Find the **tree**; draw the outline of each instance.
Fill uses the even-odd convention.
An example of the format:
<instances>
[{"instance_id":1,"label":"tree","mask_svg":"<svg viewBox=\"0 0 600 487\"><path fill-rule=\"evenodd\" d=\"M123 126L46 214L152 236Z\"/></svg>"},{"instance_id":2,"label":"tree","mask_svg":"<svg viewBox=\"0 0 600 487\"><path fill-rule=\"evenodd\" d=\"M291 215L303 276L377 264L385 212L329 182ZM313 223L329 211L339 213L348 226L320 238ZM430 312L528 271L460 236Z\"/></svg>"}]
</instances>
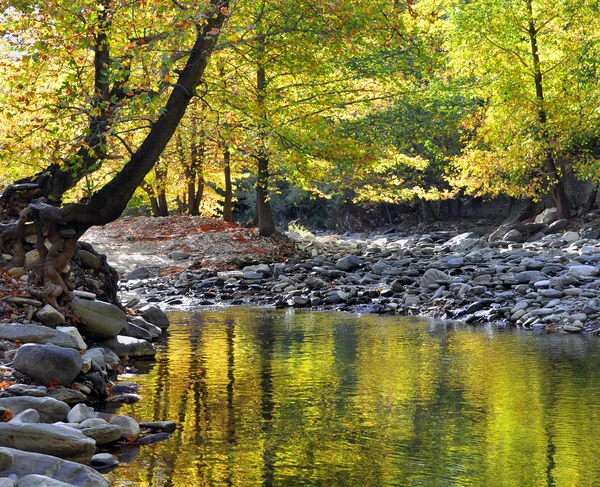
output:
<instances>
[{"instance_id":1,"label":"tree","mask_svg":"<svg viewBox=\"0 0 600 487\"><path fill-rule=\"evenodd\" d=\"M56 0L41 7L32 1L12 2L12 19L5 29L14 36L13 49L20 56L3 56L3 65L10 65L8 89L8 97L14 96L15 82L10 76L35 79L33 58L38 55L67 73L64 83L59 79L52 89L52 100L43 107L46 113L56 109L57 119L70 109L61 98L66 89L70 98L80 100L73 129L80 131L70 156L56 158L43 171L21 180L5 189L0 202L3 220L17 219L1 226L2 244L12 250L16 267L24 263L23 238L27 232L36 233L40 255L40 277L44 284L43 299L56 306L71 299L68 276L63 271L73 254L77 241L89 227L110 222L119 216L136 189L155 164L174 133L196 91L229 12L227 0L191 9L177 2L147 1L139 8L128 9L128 2L100 0L90 6ZM78 202L65 202L62 197L81 180L99 170L104 161L121 154L114 146L116 139L126 148L127 160L110 180ZM130 125L142 119L147 121L145 128L137 133L133 148L116 128L121 124ZM173 55L157 56L150 46L163 41ZM62 47L49 41L65 43L64 55L56 60L53 50L62 51ZM25 32L33 23L36 27L31 43ZM69 44L71 29L78 31L74 48ZM148 102L149 109L160 104L156 113L140 113ZM169 30L157 31L156 18L161 20L160 27L170 26ZM76 76L82 82L74 87L68 82ZM54 140L65 134L46 132ZM147 86L149 73L155 76L152 86ZM93 51L93 62L88 61L89 51ZM135 34L145 31L140 38Z\"/></svg>"}]
</instances>

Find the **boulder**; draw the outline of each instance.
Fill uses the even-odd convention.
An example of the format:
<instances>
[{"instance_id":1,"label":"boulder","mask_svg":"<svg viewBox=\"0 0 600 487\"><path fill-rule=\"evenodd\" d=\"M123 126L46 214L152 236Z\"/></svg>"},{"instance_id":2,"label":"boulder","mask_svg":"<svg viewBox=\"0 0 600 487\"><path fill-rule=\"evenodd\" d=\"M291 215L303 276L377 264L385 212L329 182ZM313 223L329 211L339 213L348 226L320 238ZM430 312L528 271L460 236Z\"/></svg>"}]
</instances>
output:
<instances>
[{"instance_id":1,"label":"boulder","mask_svg":"<svg viewBox=\"0 0 600 487\"><path fill-rule=\"evenodd\" d=\"M40 423L40 416L38 412L34 409L26 409L18 414L12 417L12 419L8 422L13 423Z\"/></svg>"},{"instance_id":2,"label":"boulder","mask_svg":"<svg viewBox=\"0 0 600 487\"><path fill-rule=\"evenodd\" d=\"M141 267L133 271L126 274L121 278L124 280L130 280L145 279L149 278L151 274L149 270L145 267Z\"/></svg>"},{"instance_id":3,"label":"boulder","mask_svg":"<svg viewBox=\"0 0 600 487\"><path fill-rule=\"evenodd\" d=\"M554 207L546 209L540 214L535 217L535 223L543 223L549 225L558 219L558 213L557 208Z\"/></svg>"},{"instance_id":4,"label":"boulder","mask_svg":"<svg viewBox=\"0 0 600 487\"><path fill-rule=\"evenodd\" d=\"M67 403L48 397L41 398L35 397L21 396L23 397L12 397L0 398L0 408L10 409L15 415L28 409L35 409L39 413L41 421L45 423L51 423L61 421L66 421L70 408Z\"/></svg>"},{"instance_id":5,"label":"boulder","mask_svg":"<svg viewBox=\"0 0 600 487\"><path fill-rule=\"evenodd\" d=\"M590 265L576 265L568 268L567 274L578 279L586 278L587 277L599 275L600 271L598 267Z\"/></svg>"},{"instance_id":6,"label":"boulder","mask_svg":"<svg viewBox=\"0 0 600 487\"><path fill-rule=\"evenodd\" d=\"M140 433L140 429L139 425L136 420L128 416L124 415L115 415L110 421L110 425L116 425L122 428L121 439L133 438L137 438Z\"/></svg>"},{"instance_id":7,"label":"boulder","mask_svg":"<svg viewBox=\"0 0 600 487\"><path fill-rule=\"evenodd\" d=\"M358 268L361 264L360 259L354 255L348 255L341 258L336 262L335 267L340 270L347 271L345 272L351 271Z\"/></svg>"},{"instance_id":8,"label":"boulder","mask_svg":"<svg viewBox=\"0 0 600 487\"><path fill-rule=\"evenodd\" d=\"M67 417L69 423L81 423L86 420L96 418L96 413L93 408L89 407L84 404L78 404L72 408Z\"/></svg>"},{"instance_id":9,"label":"boulder","mask_svg":"<svg viewBox=\"0 0 600 487\"><path fill-rule=\"evenodd\" d=\"M84 266L89 268L96 269L100 269L101 265L101 262L99 257L93 253L86 250L81 249L76 253Z\"/></svg>"},{"instance_id":10,"label":"boulder","mask_svg":"<svg viewBox=\"0 0 600 487\"><path fill-rule=\"evenodd\" d=\"M162 334L162 329L159 327L147 321L140 317L133 317L129 319L130 323L131 323L149 332L152 338L159 338Z\"/></svg>"},{"instance_id":11,"label":"boulder","mask_svg":"<svg viewBox=\"0 0 600 487\"><path fill-rule=\"evenodd\" d=\"M123 434L123 428L116 424L103 424L105 425L90 426L81 430L84 435L95 440L97 445L101 445L114 442L122 438Z\"/></svg>"},{"instance_id":12,"label":"boulder","mask_svg":"<svg viewBox=\"0 0 600 487\"><path fill-rule=\"evenodd\" d=\"M523 234L517 230L516 229L512 229L507 232L501 239L508 242L512 242L519 243L523 241Z\"/></svg>"},{"instance_id":13,"label":"boulder","mask_svg":"<svg viewBox=\"0 0 600 487\"><path fill-rule=\"evenodd\" d=\"M54 456L47 455L22 451L15 449L6 449L13 455L14 461L13 466L2 472L3 477L14 474L20 477L35 474L49 476L54 479L81 487L109 487L109 483L105 480L103 476L90 467L73 462L61 459Z\"/></svg>"},{"instance_id":14,"label":"boulder","mask_svg":"<svg viewBox=\"0 0 600 487\"><path fill-rule=\"evenodd\" d=\"M46 326L51 327L55 327L65 322L65 317L57 310L51 305L47 304L37 311L36 315L41 322Z\"/></svg>"},{"instance_id":15,"label":"boulder","mask_svg":"<svg viewBox=\"0 0 600 487\"><path fill-rule=\"evenodd\" d=\"M13 363L13 367L18 371L28 376L33 379L38 383L47 384L52 380L56 380L60 385L69 386L81 371L83 363L81 356L77 350L59 347L52 344L39 345L33 344L27 344L20 347L15 356Z\"/></svg>"},{"instance_id":16,"label":"boulder","mask_svg":"<svg viewBox=\"0 0 600 487\"><path fill-rule=\"evenodd\" d=\"M115 456L108 453L101 453L94 455L89 465L94 468L102 471L110 468L118 464L119 459Z\"/></svg>"},{"instance_id":17,"label":"boulder","mask_svg":"<svg viewBox=\"0 0 600 487\"><path fill-rule=\"evenodd\" d=\"M170 322L166 314L159 308L155 306L151 305L146 305L139 310L144 316L146 320L162 329L169 328Z\"/></svg>"},{"instance_id":18,"label":"boulder","mask_svg":"<svg viewBox=\"0 0 600 487\"><path fill-rule=\"evenodd\" d=\"M80 392L69 388L59 387L48 392L48 396L68 404L76 404L84 402L87 400L87 396Z\"/></svg>"},{"instance_id":19,"label":"boulder","mask_svg":"<svg viewBox=\"0 0 600 487\"><path fill-rule=\"evenodd\" d=\"M130 337L138 338L150 341L153 339L153 335L149 331L130 322L127 322L123 333Z\"/></svg>"},{"instance_id":20,"label":"boulder","mask_svg":"<svg viewBox=\"0 0 600 487\"><path fill-rule=\"evenodd\" d=\"M455 252L463 252L467 251L471 249L479 244L479 237L476 233L466 232L453 237L443 244L443 247Z\"/></svg>"},{"instance_id":21,"label":"boulder","mask_svg":"<svg viewBox=\"0 0 600 487\"><path fill-rule=\"evenodd\" d=\"M51 424L0 423L0 446L31 452L52 455L63 459L85 463L89 462L95 452L95 441L87 437L80 431L70 427Z\"/></svg>"},{"instance_id":22,"label":"boulder","mask_svg":"<svg viewBox=\"0 0 600 487\"><path fill-rule=\"evenodd\" d=\"M60 347L73 348L77 348L77 344L72 337L60 331L45 326L29 324L11 323L2 323L0 326L0 337L13 342L18 340L22 343L46 344L50 343Z\"/></svg>"},{"instance_id":23,"label":"boulder","mask_svg":"<svg viewBox=\"0 0 600 487\"><path fill-rule=\"evenodd\" d=\"M56 328L56 330L71 336L74 342L79 350L87 350L87 345L76 327L72 326L60 326Z\"/></svg>"},{"instance_id":24,"label":"boulder","mask_svg":"<svg viewBox=\"0 0 600 487\"><path fill-rule=\"evenodd\" d=\"M67 483L54 479L50 477L36 474L31 474L21 477L18 481L16 487L74 487L73 484Z\"/></svg>"},{"instance_id":25,"label":"boulder","mask_svg":"<svg viewBox=\"0 0 600 487\"><path fill-rule=\"evenodd\" d=\"M433 284L436 284L436 281L450 281L450 276L443 272L436 269L428 269L421 278L420 286L423 288L426 288Z\"/></svg>"},{"instance_id":26,"label":"boulder","mask_svg":"<svg viewBox=\"0 0 600 487\"><path fill-rule=\"evenodd\" d=\"M4 448L0 448L0 472L2 472L7 469L13 466L14 460L13 456L9 449Z\"/></svg>"},{"instance_id":27,"label":"boulder","mask_svg":"<svg viewBox=\"0 0 600 487\"><path fill-rule=\"evenodd\" d=\"M126 336L118 335L119 336L102 341L101 345L110 349L119 357L146 357L155 355L156 351L150 342L145 340Z\"/></svg>"},{"instance_id":28,"label":"boulder","mask_svg":"<svg viewBox=\"0 0 600 487\"><path fill-rule=\"evenodd\" d=\"M559 219L561 220L557 220L550 224L546 232L547 233L549 234L556 233L561 230L569 226L570 224L569 220L565 219Z\"/></svg>"},{"instance_id":29,"label":"boulder","mask_svg":"<svg viewBox=\"0 0 600 487\"><path fill-rule=\"evenodd\" d=\"M126 325L127 321L127 317L123 311L114 304L77 298L72 301L72 308L75 314L81 319L84 333L92 337L99 338L108 338L116 336Z\"/></svg>"}]
</instances>

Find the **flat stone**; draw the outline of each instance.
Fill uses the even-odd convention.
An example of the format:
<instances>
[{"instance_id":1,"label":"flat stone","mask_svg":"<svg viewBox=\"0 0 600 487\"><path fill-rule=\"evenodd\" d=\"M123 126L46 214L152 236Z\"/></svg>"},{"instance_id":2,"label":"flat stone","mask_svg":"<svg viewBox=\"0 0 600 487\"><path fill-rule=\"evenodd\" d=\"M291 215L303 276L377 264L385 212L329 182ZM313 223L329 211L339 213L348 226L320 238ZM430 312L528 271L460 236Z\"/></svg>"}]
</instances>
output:
<instances>
[{"instance_id":1,"label":"flat stone","mask_svg":"<svg viewBox=\"0 0 600 487\"><path fill-rule=\"evenodd\" d=\"M23 307L31 306L35 308L40 308L43 304L41 301L32 299L15 296L8 296L1 299L10 304Z\"/></svg>"},{"instance_id":2,"label":"flat stone","mask_svg":"<svg viewBox=\"0 0 600 487\"><path fill-rule=\"evenodd\" d=\"M571 333L578 333L582 331L582 329L581 327L569 324L564 324L562 330Z\"/></svg>"},{"instance_id":3,"label":"flat stone","mask_svg":"<svg viewBox=\"0 0 600 487\"><path fill-rule=\"evenodd\" d=\"M13 342L18 341L22 343L45 344L53 344L60 347L73 348L78 348L72 337L60 331L45 326L28 324L12 323L2 323L0 326L0 337Z\"/></svg>"},{"instance_id":4,"label":"flat stone","mask_svg":"<svg viewBox=\"0 0 600 487\"><path fill-rule=\"evenodd\" d=\"M39 383L47 384L51 381L56 380L60 385L69 386L81 371L83 363L81 356L77 350L69 349L50 344L43 345L31 344L27 344L20 347L15 356L13 363L13 367L20 372L30 377Z\"/></svg>"},{"instance_id":5,"label":"flat stone","mask_svg":"<svg viewBox=\"0 0 600 487\"><path fill-rule=\"evenodd\" d=\"M47 393L47 388L43 386L38 386L22 384L14 384L5 389L6 391L18 396L43 397L45 397Z\"/></svg>"},{"instance_id":6,"label":"flat stone","mask_svg":"<svg viewBox=\"0 0 600 487\"><path fill-rule=\"evenodd\" d=\"M70 408L67 403L48 397L41 398L35 397L22 396L18 397L12 397L0 398L0 408L10 409L14 415L28 409L35 409L40 415L41 421L45 423L52 423L60 421L66 421Z\"/></svg>"},{"instance_id":7,"label":"flat stone","mask_svg":"<svg viewBox=\"0 0 600 487\"><path fill-rule=\"evenodd\" d=\"M155 356L156 351L150 342L141 339L119 335L118 336L102 341L101 345L110 349L119 357L140 357Z\"/></svg>"},{"instance_id":8,"label":"flat stone","mask_svg":"<svg viewBox=\"0 0 600 487\"><path fill-rule=\"evenodd\" d=\"M535 282L543 280L547 277L543 272L532 270L527 271L523 271L516 274L515 277L518 283L523 284L529 283L533 281Z\"/></svg>"},{"instance_id":9,"label":"flat stone","mask_svg":"<svg viewBox=\"0 0 600 487\"><path fill-rule=\"evenodd\" d=\"M569 267L567 274L574 277L579 279L597 275L600 273L600 269L598 267L590 265L577 265Z\"/></svg>"},{"instance_id":10,"label":"flat stone","mask_svg":"<svg viewBox=\"0 0 600 487\"><path fill-rule=\"evenodd\" d=\"M39 309L36 314L38 318L45 326L50 327L55 327L65 322L65 317L51 305L48 304Z\"/></svg>"},{"instance_id":11,"label":"flat stone","mask_svg":"<svg viewBox=\"0 0 600 487\"><path fill-rule=\"evenodd\" d=\"M87 396L79 391L68 388L63 387L59 387L48 392L47 395L50 397L68 404L76 404L84 402L87 400Z\"/></svg>"},{"instance_id":12,"label":"flat stone","mask_svg":"<svg viewBox=\"0 0 600 487\"><path fill-rule=\"evenodd\" d=\"M95 442L77 430L68 427L49 424L0 423L0 446L26 451L56 456L68 460L86 463L91 459L95 451Z\"/></svg>"},{"instance_id":13,"label":"flat stone","mask_svg":"<svg viewBox=\"0 0 600 487\"><path fill-rule=\"evenodd\" d=\"M97 338L108 338L116 336L126 325L127 321L127 317L121 309L112 304L99 301L93 301L75 298L72 303L73 312L81 319L84 332L88 335Z\"/></svg>"},{"instance_id":14,"label":"flat stone","mask_svg":"<svg viewBox=\"0 0 600 487\"><path fill-rule=\"evenodd\" d=\"M95 300L98 296L94 293L85 291L77 290L73 290L72 292L74 296L80 298L90 300Z\"/></svg>"},{"instance_id":15,"label":"flat stone","mask_svg":"<svg viewBox=\"0 0 600 487\"><path fill-rule=\"evenodd\" d=\"M15 475L22 477L33 474L45 475L57 480L81 487L110 487L108 481L105 480L103 476L88 466L58 458L54 456L47 455L22 451L15 449L6 449L13 455L14 461L13 466L2 472L2 476Z\"/></svg>"}]
</instances>

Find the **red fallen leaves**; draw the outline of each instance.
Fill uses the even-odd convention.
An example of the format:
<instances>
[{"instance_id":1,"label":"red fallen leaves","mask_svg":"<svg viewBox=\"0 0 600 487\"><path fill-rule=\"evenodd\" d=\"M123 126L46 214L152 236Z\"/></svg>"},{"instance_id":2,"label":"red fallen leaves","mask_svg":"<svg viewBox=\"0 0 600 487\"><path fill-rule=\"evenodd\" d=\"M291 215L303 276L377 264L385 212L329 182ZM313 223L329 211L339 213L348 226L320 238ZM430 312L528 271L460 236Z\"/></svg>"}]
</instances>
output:
<instances>
[{"instance_id":1,"label":"red fallen leaves","mask_svg":"<svg viewBox=\"0 0 600 487\"><path fill-rule=\"evenodd\" d=\"M51 379L48 384L47 389L50 390L54 390L59 388L60 386L59 382L55 379Z\"/></svg>"}]
</instances>

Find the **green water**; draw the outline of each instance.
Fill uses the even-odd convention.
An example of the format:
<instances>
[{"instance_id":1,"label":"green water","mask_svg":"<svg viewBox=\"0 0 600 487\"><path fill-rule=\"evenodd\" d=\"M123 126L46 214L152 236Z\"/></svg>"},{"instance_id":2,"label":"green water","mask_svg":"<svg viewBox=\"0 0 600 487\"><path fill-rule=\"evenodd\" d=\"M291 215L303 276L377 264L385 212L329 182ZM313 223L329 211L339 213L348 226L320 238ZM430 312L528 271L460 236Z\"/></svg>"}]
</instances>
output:
<instances>
[{"instance_id":1,"label":"green water","mask_svg":"<svg viewBox=\"0 0 600 487\"><path fill-rule=\"evenodd\" d=\"M200 313L173 313L169 339L147 373L125 378L143 384L141 402L120 409L140 420L176 420L181 426L169 441L141 448L138 459L108 474L111 484L121 486L502 486L600 486L600 339L581 336L542 335L459 326L400 318L234 308Z\"/></svg>"}]
</instances>

